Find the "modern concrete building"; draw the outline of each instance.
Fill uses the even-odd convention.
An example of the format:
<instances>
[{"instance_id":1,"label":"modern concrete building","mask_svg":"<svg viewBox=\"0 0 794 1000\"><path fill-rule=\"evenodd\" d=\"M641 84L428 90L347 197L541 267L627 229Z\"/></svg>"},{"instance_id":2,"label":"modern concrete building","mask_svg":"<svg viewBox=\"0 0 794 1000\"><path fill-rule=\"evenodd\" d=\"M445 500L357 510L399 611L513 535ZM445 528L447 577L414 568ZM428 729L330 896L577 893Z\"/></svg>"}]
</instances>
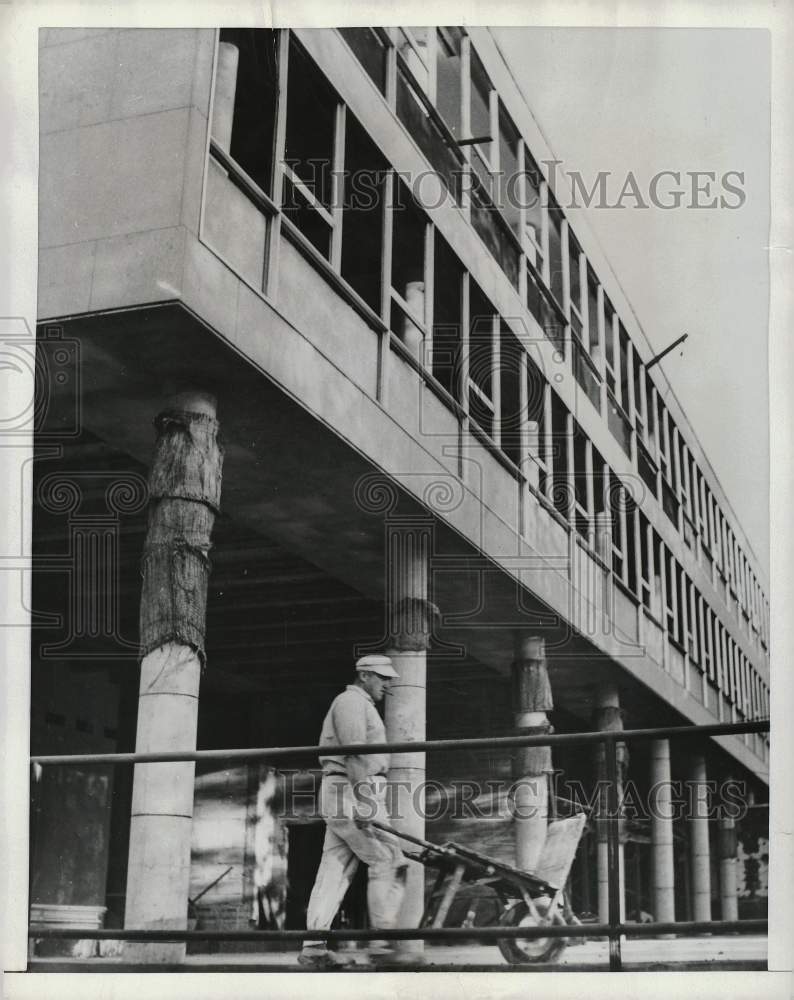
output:
<instances>
[{"instance_id":1,"label":"modern concrete building","mask_svg":"<svg viewBox=\"0 0 794 1000\"><path fill-rule=\"evenodd\" d=\"M557 732L745 720L769 714L767 579L660 367L645 370L654 353L593 237L565 217L566 191L549 185L545 140L487 28L337 30L43 30L40 54L39 333L44 374L35 472L32 751L47 753L150 750L314 745L329 700L350 679L355 654L389 648L399 656L402 676L386 707L387 729L395 739L504 735L550 721ZM165 780L126 766L45 767L34 789L31 886L34 919L177 924L190 913L203 927L301 926L324 832L311 807L311 760L303 756L285 781L260 763L182 765ZM138 624L154 421L164 410L221 431L224 476L210 554L205 638L180 638L195 655L189 680L141 686ZM763 902L763 879L736 871L743 822L674 810L626 817L623 833L623 906L663 920L748 915ZM399 754L393 772L411 790L428 778L427 803L473 802L486 816L446 808L425 822L409 805L406 826L527 863L530 842L505 810L505 787L532 768L504 753ZM696 790L734 778L757 815L767 800L769 751L765 736L716 737L692 750L661 739L624 755L621 778L642 797L660 782L666 802L683 780ZM577 913L605 911L606 850L589 830L575 861L570 894ZM593 788L601 766L588 751L554 754L563 781ZM529 670L546 663L553 702L527 695ZM417 920L422 872L414 872L403 919ZM757 823L744 852L760 866ZM353 892L346 919L362 916Z\"/></svg>"}]
</instances>

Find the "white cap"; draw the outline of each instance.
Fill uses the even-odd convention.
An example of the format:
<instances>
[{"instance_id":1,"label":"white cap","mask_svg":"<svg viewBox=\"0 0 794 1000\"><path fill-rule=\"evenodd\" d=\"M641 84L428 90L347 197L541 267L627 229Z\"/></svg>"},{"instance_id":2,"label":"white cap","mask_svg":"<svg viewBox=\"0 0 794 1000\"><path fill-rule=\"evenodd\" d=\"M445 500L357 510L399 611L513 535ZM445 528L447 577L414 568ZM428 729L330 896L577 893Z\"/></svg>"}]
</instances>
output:
<instances>
[{"instance_id":1,"label":"white cap","mask_svg":"<svg viewBox=\"0 0 794 1000\"><path fill-rule=\"evenodd\" d=\"M377 654L369 654L362 657L356 662L355 667L356 671L366 671L375 673L383 677L397 678L399 676L392 666L392 661L388 656Z\"/></svg>"}]
</instances>

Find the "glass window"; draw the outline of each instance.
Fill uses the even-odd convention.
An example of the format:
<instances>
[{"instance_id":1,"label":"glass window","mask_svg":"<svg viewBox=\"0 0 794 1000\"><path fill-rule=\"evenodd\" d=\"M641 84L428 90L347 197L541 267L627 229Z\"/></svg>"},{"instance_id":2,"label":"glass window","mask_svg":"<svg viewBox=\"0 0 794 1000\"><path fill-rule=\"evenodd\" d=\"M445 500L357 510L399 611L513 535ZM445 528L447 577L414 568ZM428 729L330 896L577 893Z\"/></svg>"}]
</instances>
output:
<instances>
[{"instance_id":1,"label":"glass window","mask_svg":"<svg viewBox=\"0 0 794 1000\"><path fill-rule=\"evenodd\" d=\"M594 360L598 358L600 348L598 314L598 280L592 269L588 266L587 275L588 317L589 353Z\"/></svg>"},{"instance_id":2,"label":"glass window","mask_svg":"<svg viewBox=\"0 0 794 1000\"><path fill-rule=\"evenodd\" d=\"M461 263L437 231L435 232L432 372L440 384L460 402L460 378L459 374L462 316L462 285L464 270Z\"/></svg>"},{"instance_id":3,"label":"glass window","mask_svg":"<svg viewBox=\"0 0 794 1000\"><path fill-rule=\"evenodd\" d=\"M462 65L461 50L462 29L455 27L439 28L437 32L437 56L436 107L449 129L456 138L461 138Z\"/></svg>"},{"instance_id":4,"label":"glass window","mask_svg":"<svg viewBox=\"0 0 794 1000\"><path fill-rule=\"evenodd\" d=\"M543 264L542 253L542 186L543 177L526 145L524 149L525 165L525 192L524 196L525 204L526 234L530 243L534 247L536 258L533 262L538 271L542 273Z\"/></svg>"},{"instance_id":5,"label":"glass window","mask_svg":"<svg viewBox=\"0 0 794 1000\"><path fill-rule=\"evenodd\" d=\"M266 194L272 194L272 182L276 105L278 89L278 31L262 29L222 29L220 35L212 129L213 139L227 152Z\"/></svg>"},{"instance_id":6,"label":"glass window","mask_svg":"<svg viewBox=\"0 0 794 1000\"><path fill-rule=\"evenodd\" d=\"M480 427L491 436L493 432L493 336L494 308L474 281L470 278L469 371L469 403L470 413Z\"/></svg>"},{"instance_id":7,"label":"glass window","mask_svg":"<svg viewBox=\"0 0 794 1000\"><path fill-rule=\"evenodd\" d=\"M569 282L571 306L578 311L581 311L582 300L581 296L580 267L581 248L569 227Z\"/></svg>"},{"instance_id":8,"label":"glass window","mask_svg":"<svg viewBox=\"0 0 794 1000\"><path fill-rule=\"evenodd\" d=\"M338 29L370 77L382 93L386 93L386 48L375 30L368 27L349 27Z\"/></svg>"},{"instance_id":9,"label":"glass window","mask_svg":"<svg viewBox=\"0 0 794 1000\"><path fill-rule=\"evenodd\" d=\"M499 111L499 141L500 157L497 190L497 205L505 221L519 240L521 236L518 191L518 132L500 102Z\"/></svg>"},{"instance_id":10,"label":"glass window","mask_svg":"<svg viewBox=\"0 0 794 1000\"><path fill-rule=\"evenodd\" d=\"M428 42L429 29L425 27L413 27L411 28L399 28L397 38L397 50L407 65L414 78L424 91L428 93L430 80L429 71Z\"/></svg>"},{"instance_id":11,"label":"glass window","mask_svg":"<svg viewBox=\"0 0 794 1000\"><path fill-rule=\"evenodd\" d=\"M332 172L336 114L338 102L336 95L314 63L293 40L290 45L288 79L285 161L288 167L318 201L327 208L332 203Z\"/></svg>"},{"instance_id":12,"label":"glass window","mask_svg":"<svg viewBox=\"0 0 794 1000\"><path fill-rule=\"evenodd\" d=\"M522 418L520 392L521 361L523 350L519 342L505 322L500 320L500 331L499 376L500 380L500 444L503 451L516 465L520 464L520 451Z\"/></svg>"},{"instance_id":13,"label":"glass window","mask_svg":"<svg viewBox=\"0 0 794 1000\"><path fill-rule=\"evenodd\" d=\"M381 278L383 223L383 193L387 164L358 121L348 111L345 138L344 192L342 234L341 274L373 310L379 314L381 310Z\"/></svg>"},{"instance_id":14,"label":"glass window","mask_svg":"<svg viewBox=\"0 0 794 1000\"><path fill-rule=\"evenodd\" d=\"M392 330L417 356L419 352L418 347L424 336L423 331L425 320L425 246L427 221L424 215L416 206L406 186L395 178L394 197L392 203L392 266L391 285L398 298L392 302L390 325Z\"/></svg>"},{"instance_id":15,"label":"glass window","mask_svg":"<svg viewBox=\"0 0 794 1000\"><path fill-rule=\"evenodd\" d=\"M550 289L561 308L564 301L563 290L562 228L563 216L562 210L558 207L555 201L549 195L549 247L550 269Z\"/></svg>"}]
</instances>

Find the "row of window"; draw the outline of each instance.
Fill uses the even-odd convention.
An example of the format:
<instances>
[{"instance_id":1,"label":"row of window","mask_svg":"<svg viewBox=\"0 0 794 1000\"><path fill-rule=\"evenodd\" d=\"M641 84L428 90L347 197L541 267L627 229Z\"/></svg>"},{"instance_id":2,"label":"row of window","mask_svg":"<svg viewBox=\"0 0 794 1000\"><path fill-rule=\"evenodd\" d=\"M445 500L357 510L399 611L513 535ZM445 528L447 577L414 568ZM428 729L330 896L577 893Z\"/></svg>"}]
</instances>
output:
<instances>
[{"instance_id":1,"label":"row of window","mask_svg":"<svg viewBox=\"0 0 794 1000\"><path fill-rule=\"evenodd\" d=\"M225 28L220 35L211 148L230 178L264 212L279 213L288 233L322 257L413 359L461 406L476 430L520 467L523 401L521 374L529 360L522 346L348 108L290 32ZM599 414L606 408L608 427L628 456L636 460L639 476L700 558L710 563L712 578L756 642L768 643L767 601L734 535L591 266L496 93L467 35L459 28L355 29L339 30L455 198L460 200L460 168L467 164L475 180L470 206L472 224L513 282L543 332L570 360L578 383ZM536 457L546 485L560 479L560 466L544 454L544 444ZM505 187L516 175L524 186L518 199ZM585 498L599 491L593 483L577 487ZM591 518L584 503L570 517ZM505 267L503 244L516 252Z\"/></svg>"}]
</instances>

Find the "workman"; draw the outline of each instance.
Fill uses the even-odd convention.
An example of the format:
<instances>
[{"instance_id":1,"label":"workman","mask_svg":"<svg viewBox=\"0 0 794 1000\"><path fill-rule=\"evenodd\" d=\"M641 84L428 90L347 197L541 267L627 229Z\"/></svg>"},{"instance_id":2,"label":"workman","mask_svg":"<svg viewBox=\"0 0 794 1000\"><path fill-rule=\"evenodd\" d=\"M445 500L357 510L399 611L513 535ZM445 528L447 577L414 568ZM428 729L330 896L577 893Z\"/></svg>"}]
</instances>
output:
<instances>
[{"instance_id":1,"label":"workman","mask_svg":"<svg viewBox=\"0 0 794 1000\"><path fill-rule=\"evenodd\" d=\"M323 770L319 801L326 828L322 856L308 906L307 929L322 931L330 928L360 861L368 866L367 902L371 927L376 930L395 927L405 889L407 863L395 836L372 826L371 820L389 824L385 801L386 776L390 763L390 753L355 755L334 754L334 747L353 744L377 744L386 742L385 726L376 706L388 692L392 680L398 676L389 657L384 655L367 655L355 662L356 680L334 699L324 720L319 742L327 751L321 751L319 759ZM299 963L323 969L339 968L353 960L328 949L325 942L306 940L299 956ZM391 951L383 942L371 942L369 950L371 961L383 960Z\"/></svg>"}]
</instances>

